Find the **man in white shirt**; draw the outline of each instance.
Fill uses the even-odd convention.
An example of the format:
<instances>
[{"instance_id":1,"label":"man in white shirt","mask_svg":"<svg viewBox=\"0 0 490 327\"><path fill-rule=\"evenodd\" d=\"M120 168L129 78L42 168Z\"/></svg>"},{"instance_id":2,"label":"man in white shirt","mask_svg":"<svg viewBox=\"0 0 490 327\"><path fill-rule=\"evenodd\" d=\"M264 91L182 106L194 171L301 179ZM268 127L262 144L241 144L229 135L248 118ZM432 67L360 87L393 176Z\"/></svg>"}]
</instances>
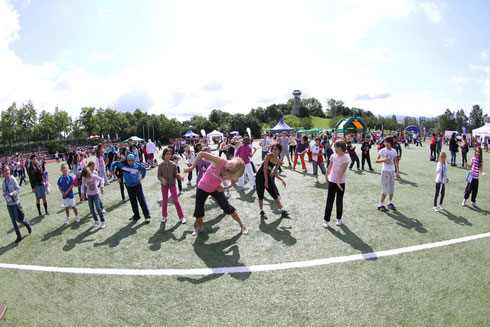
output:
<instances>
[{"instance_id":1,"label":"man in white shirt","mask_svg":"<svg viewBox=\"0 0 490 327\"><path fill-rule=\"evenodd\" d=\"M156 160L154 157L155 153L157 153L157 150L155 145L150 138L148 141L146 145L146 151L150 160L151 165L153 168L157 166Z\"/></svg>"}]
</instances>

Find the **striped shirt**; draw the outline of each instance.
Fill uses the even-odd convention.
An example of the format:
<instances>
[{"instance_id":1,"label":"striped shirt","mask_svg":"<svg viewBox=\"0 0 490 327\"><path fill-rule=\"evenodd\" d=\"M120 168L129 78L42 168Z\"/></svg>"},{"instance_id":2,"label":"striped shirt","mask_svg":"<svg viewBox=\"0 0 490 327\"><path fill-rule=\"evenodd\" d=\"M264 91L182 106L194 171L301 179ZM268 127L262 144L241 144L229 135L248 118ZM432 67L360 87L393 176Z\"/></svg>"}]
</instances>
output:
<instances>
[{"instance_id":1,"label":"striped shirt","mask_svg":"<svg viewBox=\"0 0 490 327\"><path fill-rule=\"evenodd\" d=\"M478 179L479 177L480 169L480 165L479 160L475 155L472 159L471 173L472 173L474 179Z\"/></svg>"}]
</instances>

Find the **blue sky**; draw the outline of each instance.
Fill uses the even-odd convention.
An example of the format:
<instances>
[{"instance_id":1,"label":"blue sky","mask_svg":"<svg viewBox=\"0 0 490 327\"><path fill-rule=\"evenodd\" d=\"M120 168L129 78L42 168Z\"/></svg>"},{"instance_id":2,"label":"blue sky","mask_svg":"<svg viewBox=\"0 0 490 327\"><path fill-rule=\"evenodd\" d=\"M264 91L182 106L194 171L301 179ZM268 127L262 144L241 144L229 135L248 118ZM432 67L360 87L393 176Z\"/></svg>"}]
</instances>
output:
<instances>
[{"instance_id":1,"label":"blue sky","mask_svg":"<svg viewBox=\"0 0 490 327\"><path fill-rule=\"evenodd\" d=\"M31 99L38 110L54 111L56 104L76 117L83 106L108 107L120 110L140 109L183 119L195 114L206 115L216 107L231 112L248 112L250 108L288 101L293 89L300 89L305 97L315 97L324 103L331 97L382 115L437 116L447 108L454 110L464 108L468 114L473 104L480 104L489 114L490 98L490 24L486 16L490 9L490 1L424 1L402 0L362 1L217 1L114 1L0 0L0 71L4 72L0 77L0 110L6 109L12 102L23 103Z\"/></svg>"}]
</instances>

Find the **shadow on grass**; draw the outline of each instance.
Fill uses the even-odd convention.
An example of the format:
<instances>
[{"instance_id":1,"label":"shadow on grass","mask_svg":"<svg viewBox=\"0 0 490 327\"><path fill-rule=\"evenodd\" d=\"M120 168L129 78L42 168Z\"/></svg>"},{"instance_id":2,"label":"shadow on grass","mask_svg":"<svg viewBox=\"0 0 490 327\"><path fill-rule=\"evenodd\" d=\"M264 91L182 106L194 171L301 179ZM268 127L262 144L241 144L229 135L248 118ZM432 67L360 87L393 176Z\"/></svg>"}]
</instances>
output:
<instances>
[{"instance_id":1,"label":"shadow on grass","mask_svg":"<svg viewBox=\"0 0 490 327\"><path fill-rule=\"evenodd\" d=\"M106 212L110 212L118 208L124 204L127 202L125 202L121 201L107 208L105 208Z\"/></svg>"},{"instance_id":2,"label":"shadow on grass","mask_svg":"<svg viewBox=\"0 0 490 327\"><path fill-rule=\"evenodd\" d=\"M408 185L414 187L418 187L418 184L414 182L412 182L408 180L404 179L400 177L398 180L399 183L404 185Z\"/></svg>"},{"instance_id":3,"label":"shadow on grass","mask_svg":"<svg viewBox=\"0 0 490 327\"><path fill-rule=\"evenodd\" d=\"M297 239L292 236L290 229L293 229L290 227L278 227L284 218L281 214L281 217L277 219L269 224L267 224L265 220L262 218L259 226L259 230L264 233L270 235L274 240L278 242L283 242L286 246L291 246L296 245Z\"/></svg>"},{"instance_id":4,"label":"shadow on grass","mask_svg":"<svg viewBox=\"0 0 490 327\"><path fill-rule=\"evenodd\" d=\"M155 251L157 251L161 249L162 242L163 243L168 241L171 239L176 241L180 241L179 240L173 233L181 224L179 220L173 227L168 230L165 230L166 226L166 223L161 223L159 229L153 236L149 238L148 242L150 245L150 250Z\"/></svg>"},{"instance_id":5,"label":"shadow on grass","mask_svg":"<svg viewBox=\"0 0 490 327\"><path fill-rule=\"evenodd\" d=\"M405 228L409 229L413 229L420 233L427 233L427 229L424 228L421 222L417 219L408 217L398 211L390 212L387 211L386 214L397 221L397 224Z\"/></svg>"},{"instance_id":6,"label":"shadow on grass","mask_svg":"<svg viewBox=\"0 0 490 327\"><path fill-rule=\"evenodd\" d=\"M490 211L482 209L478 207L478 208L473 207L469 205L466 206L466 207L471 210L475 212L481 213L481 214L485 215L489 215L490 213Z\"/></svg>"},{"instance_id":7,"label":"shadow on grass","mask_svg":"<svg viewBox=\"0 0 490 327\"><path fill-rule=\"evenodd\" d=\"M67 225L63 223L61 226L54 230L44 235L44 237L40 240L43 241L47 241L51 238L53 237L60 236L64 230L69 229L77 229L84 223L89 220L90 220L91 215L90 213L81 218L80 222L72 222L71 224Z\"/></svg>"},{"instance_id":8,"label":"shadow on grass","mask_svg":"<svg viewBox=\"0 0 490 327\"><path fill-rule=\"evenodd\" d=\"M374 251L370 245L366 243L361 239L354 233L343 223L340 227L343 233L340 232L333 228L328 228L329 232L343 242L349 244L352 248L361 252L362 254L373 253ZM365 259L371 260L375 260L378 258L375 256L365 256Z\"/></svg>"},{"instance_id":9,"label":"shadow on grass","mask_svg":"<svg viewBox=\"0 0 490 327\"><path fill-rule=\"evenodd\" d=\"M0 248L0 256L7 252L8 251L18 246L20 244L13 242L5 246Z\"/></svg>"},{"instance_id":10,"label":"shadow on grass","mask_svg":"<svg viewBox=\"0 0 490 327\"><path fill-rule=\"evenodd\" d=\"M328 183L324 182L326 183L315 183L312 185L311 185L307 187L318 189L322 189L327 190L328 188Z\"/></svg>"},{"instance_id":11,"label":"shadow on grass","mask_svg":"<svg viewBox=\"0 0 490 327\"><path fill-rule=\"evenodd\" d=\"M120 243L120 241L132 235L136 234L137 230L146 224L144 221L138 225L136 225L136 221L132 220L129 224L122 228L114 234L110 236L104 241L100 243L94 243L94 247L97 247L106 245L110 247L117 247Z\"/></svg>"},{"instance_id":12,"label":"shadow on grass","mask_svg":"<svg viewBox=\"0 0 490 327\"><path fill-rule=\"evenodd\" d=\"M63 251L69 251L73 249L78 244L90 242L94 241L94 239L86 240L84 239L91 235L97 233L98 229L92 226L90 228L76 236L74 239L68 239L66 242L65 246L63 247Z\"/></svg>"},{"instance_id":13,"label":"shadow on grass","mask_svg":"<svg viewBox=\"0 0 490 327\"><path fill-rule=\"evenodd\" d=\"M193 284L201 284L218 278L224 275L226 273L221 268L228 267L236 267L238 271L244 271L230 274L230 276L238 280L244 281L250 277L251 273L245 265L239 262L240 258L239 248L236 244L237 240L241 237L241 233L237 234L230 239L214 243L205 243L209 238L209 234L205 233L201 233L196 239L193 245L196 255L204 262L207 267L211 268L213 274L207 275L200 278L182 277L176 278L181 282L189 282Z\"/></svg>"},{"instance_id":14,"label":"shadow on grass","mask_svg":"<svg viewBox=\"0 0 490 327\"><path fill-rule=\"evenodd\" d=\"M238 195L239 193L239 198L236 199L243 201L250 203L254 203L256 199L255 195L255 191L252 187L247 193L246 190L237 190Z\"/></svg>"},{"instance_id":15,"label":"shadow on grass","mask_svg":"<svg viewBox=\"0 0 490 327\"><path fill-rule=\"evenodd\" d=\"M450 220L459 225L465 226L463 225L472 226L472 224L465 218L461 216L457 216L448 211L441 210L440 213L445 216Z\"/></svg>"}]
</instances>

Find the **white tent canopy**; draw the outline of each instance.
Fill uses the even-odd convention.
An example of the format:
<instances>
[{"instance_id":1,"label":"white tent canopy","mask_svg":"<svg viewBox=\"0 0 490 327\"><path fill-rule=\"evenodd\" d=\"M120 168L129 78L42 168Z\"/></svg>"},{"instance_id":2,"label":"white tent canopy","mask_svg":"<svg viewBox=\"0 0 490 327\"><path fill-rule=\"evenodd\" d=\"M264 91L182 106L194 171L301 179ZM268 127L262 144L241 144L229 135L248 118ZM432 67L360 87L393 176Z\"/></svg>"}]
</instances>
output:
<instances>
[{"instance_id":1,"label":"white tent canopy","mask_svg":"<svg viewBox=\"0 0 490 327\"><path fill-rule=\"evenodd\" d=\"M219 138L219 140L222 140L224 136L224 134L216 130L213 131L207 134L208 141L209 140L213 140L215 138Z\"/></svg>"},{"instance_id":2,"label":"white tent canopy","mask_svg":"<svg viewBox=\"0 0 490 327\"><path fill-rule=\"evenodd\" d=\"M480 137L484 138L490 134L490 124L486 123L485 124L485 125L472 131L473 137Z\"/></svg>"}]
</instances>

